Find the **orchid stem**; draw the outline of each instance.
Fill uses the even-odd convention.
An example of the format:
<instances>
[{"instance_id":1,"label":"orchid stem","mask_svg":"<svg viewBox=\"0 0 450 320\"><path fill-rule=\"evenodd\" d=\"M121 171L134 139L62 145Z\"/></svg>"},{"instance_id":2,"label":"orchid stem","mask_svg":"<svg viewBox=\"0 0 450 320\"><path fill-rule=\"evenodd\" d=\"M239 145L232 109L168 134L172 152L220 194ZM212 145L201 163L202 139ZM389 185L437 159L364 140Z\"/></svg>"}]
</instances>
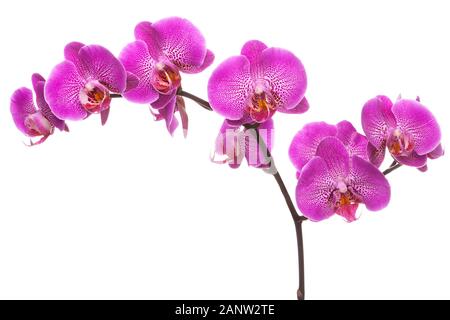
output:
<instances>
[{"instance_id":1,"label":"orchid stem","mask_svg":"<svg viewBox=\"0 0 450 320\"><path fill-rule=\"evenodd\" d=\"M274 160L265 142L261 137L258 130L259 123L255 125L245 125L245 128L250 130L255 136L264 155L267 155L267 161L271 166L271 173L274 177L283 195L292 218L295 225L297 241L299 276L299 287L297 293L297 300L305 300L305 283L304 260L303 232L302 227L303 222L309 219L298 214L294 204L291 198L284 182L280 174L275 166ZM195 102L208 111L213 111L213 110L209 102L198 97L188 92L183 91L181 87L177 90L177 95L187 98ZM123 96L119 94L111 94L110 98L120 98Z\"/></svg>"},{"instance_id":2,"label":"orchid stem","mask_svg":"<svg viewBox=\"0 0 450 320\"><path fill-rule=\"evenodd\" d=\"M180 96L193 100L195 102L205 109L209 111L213 111L212 110L210 103L194 95L189 93L190 92L183 91L181 87L180 87L177 92L177 95Z\"/></svg>"},{"instance_id":3,"label":"orchid stem","mask_svg":"<svg viewBox=\"0 0 450 320\"><path fill-rule=\"evenodd\" d=\"M110 94L110 98L121 98L124 97L120 94Z\"/></svg>"},{"instance_id":4,"label":"orchid stem","mask_svg":"<svg viewBox=\"0 0 450 320\"><path fill-rule=\"evenodd\" d=\"M398 163L395 164L383 172L383 173L385 176L400 168L401 166L402 168L402 164Z\"/></svg>"},{"instance_id":5,"label":"orchid stem","mask_svg":"<svg viewBox=\"0 0 450 320\"><path fill-rule=\"evenodd\" d=\"M305 283L304 260L304 253L303 234L302 225L304 221L308 220L306 217L299 215L291 198L284 182L280 174L275 165L274 160L265 142L261 137L258 130L258 125L246 125L245 128L249 130L256 138L263 155L267 155L267 161L271 166L270 171L274 177L283 195L295 225L297 241L298 260L299 282L299 287L297 291L297 300L305 300Z\"/></svg>"},{"instance_id":6,"label":"orchid stem","mask_svg":"<svg viewBox=\"0 0 450 320\"><path fill-rule=\"evenodd\" d=\"M305 283L304 260L303 232L302 227L303 222L308 219L298 214L283 180L275 165L274 160L265 142L261 137L258 130L259 124L253 124L251 125L245 125L246 129L250 130L250 133L254 134L262 151L263 155L267 156L267 161L271 166L270 172L274 177L284 197L294 223L296 231L298 256L299 278L299 287L297 291L297 300L305 300ZM196 96L184 91L180 88L177 93L177 95L191 99L207 110L212 111L210 103Z\"/></svg>"}]
</instances>

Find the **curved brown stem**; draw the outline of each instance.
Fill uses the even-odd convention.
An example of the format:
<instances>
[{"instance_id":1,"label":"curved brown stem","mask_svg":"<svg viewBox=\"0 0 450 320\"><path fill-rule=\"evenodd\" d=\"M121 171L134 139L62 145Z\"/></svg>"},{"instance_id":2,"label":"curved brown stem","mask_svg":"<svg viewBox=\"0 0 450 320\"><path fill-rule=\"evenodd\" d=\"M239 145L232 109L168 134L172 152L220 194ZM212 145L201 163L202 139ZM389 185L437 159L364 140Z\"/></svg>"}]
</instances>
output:
<instances>
[{"instance_id":1,"label":"curved brown stem","mask_svg":"<svg viewBox=\"0 0 450 320\"><path fill-rule=\"evenodd\" d=\"M394 164L389 168L382 173L386 176L396 170L403 166L403 165L399 163L395 163L397 164Z\"/></svg>"},{"instance_id":2,"label":"curved brown stem","mask_svg":"<svg viewBox=\"0 0 450 320\"><path fill-rule=\"evenodd\" d=\"M275 179L284 198L292 218L295 225L297 240L299 274L299 287L297 293L298 300L305 300L305 284L304 261L303 234L302 225L304 221L309 220L303 216L299 215L291 198L283 180L275 165L274 160L265 142L261 137L258 130L259 124L253 124L251 125L245 125L245 127L257 140L263 155L266 159L266 163L270 164L270 169L266 171L272 174ZM195 102L208 111L213 111L209 102L198 97L188 92L183 91L181 87L177 90L177 95L187 98ZM120 98L123 96L119 94L111 94L110 98Z\"/></svg>"},{"instance_id":3,"label":"curved brown stem","mask_svg":"<svg viewBox=\"0 0 450 320\"><path fill-rule=\"evenodd\" d=\"M177 95L180 96L193 100L195 102L205 109L209 111L210 111L214 110L211 108L211 106L208 101L202 99L194 95L182 90L181 86L177 91Z\"/></svg>"},{"instance_id":4,"label":"curved brown stem","mask_svg":"<svg viewBox=\"0 0 450 320\"><path fill-rule=\"evenodd\" d=\"M258 130L258 125L246 125L245 127L257 140L259 146L265 159L265 163L270 164L270 170L268 170L274 177L284 198L292 217L296 230L297 244L298 262L299 282L299 286L297 292L297 300L305 300L305 283L304 260L304 253L303 234L302 225L304 221L308 220L306 217L299 215L291 198L284 182L280 174L275 165L274 160L265 142L261 137Z\"/></svg>"}]
</instances>

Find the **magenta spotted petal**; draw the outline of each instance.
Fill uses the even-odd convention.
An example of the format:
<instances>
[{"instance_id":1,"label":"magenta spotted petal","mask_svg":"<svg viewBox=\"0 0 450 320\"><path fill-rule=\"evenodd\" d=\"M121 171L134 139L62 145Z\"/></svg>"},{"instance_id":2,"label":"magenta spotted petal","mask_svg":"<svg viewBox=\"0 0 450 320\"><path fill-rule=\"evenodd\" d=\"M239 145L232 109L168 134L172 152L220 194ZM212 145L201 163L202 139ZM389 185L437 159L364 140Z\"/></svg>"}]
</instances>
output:
<instances>
[{"instance_id":1,"label":"magenta spotted petal","mask_svg":"<svg viewBox=\"0 0 450 320\"><path fill-rule=\"evenodd\" d=\"M137 103L152 103L158 99L159 94L152 85L152 78L155 62L149 54L147 45L142 41L136 41L131 43L123 49L119 57L120 60L123 64L126 70L136 75L139 79L139 84L133 89L126 92L123 96L128 100Z\"/></svg>"},{"instance_id":2,"label":"magenta spotted petal","mask_svg":"<svg viewBox=\"0 0 450 320\"><path fill-rule=\"evenodd\" d=\"M304 170L301 172L296 190L296 198L298 206L303 215L309 219L316 222L324 220L330 217L335 213L329 199L335 188L333 179L331 178L325 161L319 157L314 157L304 166Z\"/></svg>"},{"instance_id":3,"label":"magenta spotted petal","mask_svg":"<svg viewBox=\"0 0 450 320\"><path fill-rule=\"evenodd\" d=\"M73 63L69 61L64 61L55 67L52 71L45 87L45 97L52 111L58 118L66 120L83 120L88 114L80 100L80 92L87 82L77 71L77 69Z\"/></svg>"},{"instance_id":4,"label":"magenta spotted petal","mask_svg":"<svg viewBox=\"0 0 450 320\"><path fill-rule=\"evenodd\" d=\"M325 137L322 141L317 148L316 155L324 160L328 168L329 173L331 177L335 180L346 177L348 176L350 168L349 167L349 154L343 143L338 139L334 137Z\"/></svg>"},{"instance_id":5,"label":"magenta spotted petal","mask_svg":"<svg viewBox=\"0 0 450 320\"><path fill-rule=\"evenodd\" d=\"M421 156L433 151L439 144L441 139L441 132L438 124L432 113L419 102L414 100L407 100L403 99L396 102L393 107L392 111L397 121L397 125L399 129L411 136L414 144L414 150Z\"/></svg>"},{"instance_id":6,"label":"magenta spotted petal","mask_svg":"<svg viewBox=\"0 0 450 320\"><path fill-rule=\"evenodd\" d=\"M241 50L241 55L246 56L252 65L257 66L259 61L259 58L264 50L268 48L267 45L262 42L258 40L251 40L244 44L244 45Z\"/></svg>"},{"instance_id":7,"label":"magenta spotted petal","mask_svg":"<svg viewBox=\"0 0 450 320\"><path fill-rule=\"evenodd\" d=\"M212 108L221 115L230 120L237 120L249 117L253 123L263 123L272 117L277 110L288 113L301 113L307 110L309 106L306 100L301 104L306 88L307 82L305 70L300 60L287 50L276 48L267 48L265 44L255 39L246 43L243 47L240 56L231 57L218 66L211 76L208 85L208 95Z\"/></svg>"},{"instance_id":8,"label":"magenta spotted petal","mask_svg":"<svg viewBox=\"0 0 450 320\"><path fill-rule=\"evenodd\" d=\"M256 77L254 77L254 81L257 82L262 78L268 81L273 97L276 101L277 107L288 110L297 106L304 96L307 84L307 79L305 70L300 60L293 54L286 50L278 48L269 48L264 50L261 54L257 69Z\"/></svg>"},{"instance_id":9,"label":"magenta spotted petal","mask_svg":"<svg viewBox=\"0 0 450 320\"><path fill-rule=\"evenodd\" d=\"M25 125L25 119L30 115L34 114L37 110L34 104L33 98L33 94L31 90L27 88L20 88L14 92L11 98L11 106L10 108L13 119L16 126L20 131L26 135L31 137L36 135L33 130Z\"/></svg>"},{"instance_id":10,"label":"magenta spotted petal","mask_svg":"<svg viewBox=\"0 0 450 320\"><path fill-rule=\"evenodd\" d=\"M205 58L203 62L200 66L186 66L183 68L183 72L189 74L196 74L201 72L208 68L210 66L211 66L215 59L215 56L213 52L209 50L208 49Z\"/></svg>"},{"instance_id":11,"label":"magenta spotted petal","mask_svg":"<svg viewBox=\"0 0 450 320\"><path fill-rule=\"evenodd\" d=\"M344 145L350 156L358 156L368 161L368 142L365 136L359 134L351 123L347 121L342 121L335 126L322 122L316 122L305 125L305 127L297 133L292 142L289 151L289 155L292 162L299 172L301 171L303 166L315 156L317 155L317 148L324 139L328 137L337 137Z\"/></svg>"},{"instance_id":12,"label":"magenta spotted petal","mask_svg":"<svg viewBox=\"0 0 450 320\"><path fill-rule=\"evenodd\" d=\"M376 149L380 149L385 146L386 138L389 129L396 126L396 120L392 112L392 103L390 99L384 96L378 96L375 98L370 100L364 105L362 113L362 126L368 140Z\"/></svg>"},{"instance_id":13,"label":"magenta spotted petal","mask_svg":"<svg viewBox=\"0 0 450 320\"><path fill-rule=\"evenodd\" d=\"M368 153L368 141L366 137L358 133L352 124L348 121L342 121L336 125L337 129L336 137L342 141L346 147L347 151L349 152L350 156L357 156L365 160L369 160Z\"/></svg>"},{"instance_id":14,"label":"magenta spotted petal","mask_svg":"<svg viewBox=\"0 0 450 320\"><path fill-rule=\"evenodd\" d=\"M94 45L88 45L90 46L85 46L80 49L78 55L80 67L79 71L85 80L97 80L108 88L111 92L118 93L122 93L126 88L126 84L127 74L122 64L112 53L102 46Z\"/></svg>"},{"instance_id":15,"label":"magenta spotted petal","mask_svg":"<svg viewBox=\"0 0 450 320\"><path fill-rule=\"evenodd\" d=\"M302 130L299 131L294 138L289 149L289 156L292 162L298 171L301 171L304 166L316 155L317 148L324 138L337 135L337 130L336 126L328 124L324 122L316 122L305 125Z\"/></svg>"},{"instance_id":16,"label":"magenta spotted petal","mask_svg":"<svg viewBox=\"0 0 450 320\"><path fill-rule=\"evenodd\" d=\"M304 97L299 104L295 107L291 109L279 108L278 111L283 113L290 114L302 114L306 112L310 109L310 106L308 101L306 97Z\"/></svg>"},{"instance_id":17,"label":"magenta spotted petal","mask_svg":"<svg viewBox=\"0 0 450 320\"><path fill-rule=\"evenodd\" d=\"M390 186L384 175L373 165L359 157L353 156L351 159L351 171L349 177L349 184L354 191L361 199L362 203L364 203L369 210L376 211L384 209L389 204L391 192L390 190Z\"/></svg>"},{"instance_id":18,"label":"magenta spotted petal","mask_svg":"<svg viewBox=\"0 0 450 320\"><path fill-rule=\"evenodd\" d=\"M204 62L207 52L205 40L200 31L188 20L176 17L172 17L163 19L152 24L152 26L157 33L160 47L166 57L180 69L180 71L189 70L193 67L200 67Z\"/></svg>"},{"instance_id":19,"label":"magenta spotted petal","mask_svg":"<svg viewBox=\"0 0 450 320\"><path fill-rule=\"evenodd\" d=\"M55 116L52 112L49 106L44 97L44 90L46 81L41 75L37 74L33 74L32 81L36 97L36 102L38 110L40 110L45 118L48 119L51 124L58 129L62 131L64 130L69 131L64 121Z\"/></svg>"},{"instance_id":20,"label":"magenta spotted petal","mask_svg":"<svg viewBox=\"0 0 450 320\"><path fill-rule=\"evenodd\" d=\"M245 110L249 97L249 91L252 85L252 80L250 72L250 61L244 56L236 56L228 59L219 65L214 71L208 83L208 92L209 100L213 109L218 113L228 119L233 120L238 120L244 117Z\"/></svg>"}]
</instances>

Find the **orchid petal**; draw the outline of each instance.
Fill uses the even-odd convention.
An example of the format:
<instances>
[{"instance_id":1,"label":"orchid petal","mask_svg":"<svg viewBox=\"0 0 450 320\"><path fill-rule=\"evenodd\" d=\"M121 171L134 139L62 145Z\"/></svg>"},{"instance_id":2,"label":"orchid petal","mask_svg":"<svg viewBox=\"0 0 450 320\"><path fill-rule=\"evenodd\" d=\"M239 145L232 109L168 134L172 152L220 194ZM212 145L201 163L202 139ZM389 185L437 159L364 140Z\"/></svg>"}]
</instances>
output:
<instances>
[{"instance_id":1,"label":"orchid petal","mask_svg":"<svg viewBox=\"0 0 450 320\"><path fill-rule=\"evenodd\" d=\"M236 56L228 59L218 66L209 80L208 87L208 94L211 105L214 110L226 118L232 120L238 120L242 118L249 99L249 89L252 83L250 75L250 64L248 59L243 56Z\"/></svg>"}]
</instances>

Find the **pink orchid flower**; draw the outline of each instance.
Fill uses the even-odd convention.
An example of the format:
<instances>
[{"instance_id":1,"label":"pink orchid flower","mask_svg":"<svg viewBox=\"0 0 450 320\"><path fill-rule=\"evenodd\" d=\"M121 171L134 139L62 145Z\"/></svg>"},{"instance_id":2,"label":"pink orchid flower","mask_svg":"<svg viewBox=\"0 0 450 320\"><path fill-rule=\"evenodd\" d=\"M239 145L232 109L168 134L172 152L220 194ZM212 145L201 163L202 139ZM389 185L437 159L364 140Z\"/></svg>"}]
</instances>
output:
<instances>
[{"instance_id":1,"label":"pink orchid flower","mask_svg":"<svg viewBox=\"0 0 450 320\"><path fill-rule=\"evenodd\" d=\"M357 220L356 212L360 204L364 204L370 211L377 211L386 207L390 200L390 186L384 175L371 163L356 155L351 156L343 142L337 137L330 136L323 139L318 145L314 156L303 166L300 174L296 191L296 198L298 206L304 216L313 221L322 221L336 214L342 216L348 223Z\"/></svg>"},{"instance_id":2,"label":"pink orchid flower","mask_svg":"<svg viewBox=\"0 0 450 320\"><path fill-rule=\"evenodd\" d=\"M431 112L419 101L403 99L399 99L394 105L387 96L377 96L366 103L363 108L362 113L362 123L363 129L370 143L369 147L371 163L379 167L385 158L386 147L394 159L401 164L418 168L425 172L427 168L427 158L434 159L442 156L444 153L441 143L441 133L439 125Z\"/></svg>"},{"instance_id":3,"label":"pink orchid flower","mask_svg":"<svg viewBox=\"0 0 450 320\"><path fill-rule=\"evenodd\" d=\"M305 125L295 136L289 148L289 156L292 162L298 171L298 177L303 168L312 158L316 156L317 148L324 139L328 137L337 137L344 145L350 156L358 156L364 160L368 160L368 141L366 137L358 133L352 124L348 121L342 121L335 125L331 125L324 122L315 122Z\"/></svg>"},{"instance_id":4,"label":"pink orchid flower","mask_svg":"<svg viewBox=\"0 0 450 320\"><path fill-rule=\"evenodd\" d=\"M126 89L131 87L136 84L136 77L129 73L128 75L120 62L112 53L102 46L96 45L87 45L77 42L71 42L64 49L65 61L59 64L53 69L45 87L45 96L53 113L60 119L69 120L82 120L93 114L101 113L102 124L106 123L109 113L111 98L110 93L122 94Z\"/></svg>"},{"instance_id":5,"label":"pink orchid flower","mask_svg":"<svg viewBox=\"0 0 450 320\"><path fill-rule=\"evenodd\" d=\"M22 133L31 138L39 137L39 141L33 142L30 138L30 146L41 144L54 132L54 128L57 128L62 131L70 131L64 121L55 116L52 112L44 97L44 92L45 80L40 74L33 74L32 78L32 82L36 98L36 106L33 100L33 92L29 89L24 87L19 89L14 92L11 98L11 104L10 108L15 125Z\"/></svg>"},{"instance_id":6,"label":"pink orchid flower","mask_svg":"<svg viewBox=\"0 0 450 320\"><path fill-rule=\"evenodd\" d=\"M127 71L136 75L139 79L138 86L123 95L126 99L136 103L151 104L151 110L157 120L165 120L168 131L173 134L179 124L174 115L179 110L185 134L187 130L187 116L185 112L184 102L181 97L177 99L177 92L181 87L181 73L194 74L202 71L212 64L214 60L214 54L206 48L206 42L200 31L188 20L176 17L171 17L153 23L147 22L140 22L135 29L136 41L129 44L124 48L119 57Z\"/></svg>"}]
</instances>

